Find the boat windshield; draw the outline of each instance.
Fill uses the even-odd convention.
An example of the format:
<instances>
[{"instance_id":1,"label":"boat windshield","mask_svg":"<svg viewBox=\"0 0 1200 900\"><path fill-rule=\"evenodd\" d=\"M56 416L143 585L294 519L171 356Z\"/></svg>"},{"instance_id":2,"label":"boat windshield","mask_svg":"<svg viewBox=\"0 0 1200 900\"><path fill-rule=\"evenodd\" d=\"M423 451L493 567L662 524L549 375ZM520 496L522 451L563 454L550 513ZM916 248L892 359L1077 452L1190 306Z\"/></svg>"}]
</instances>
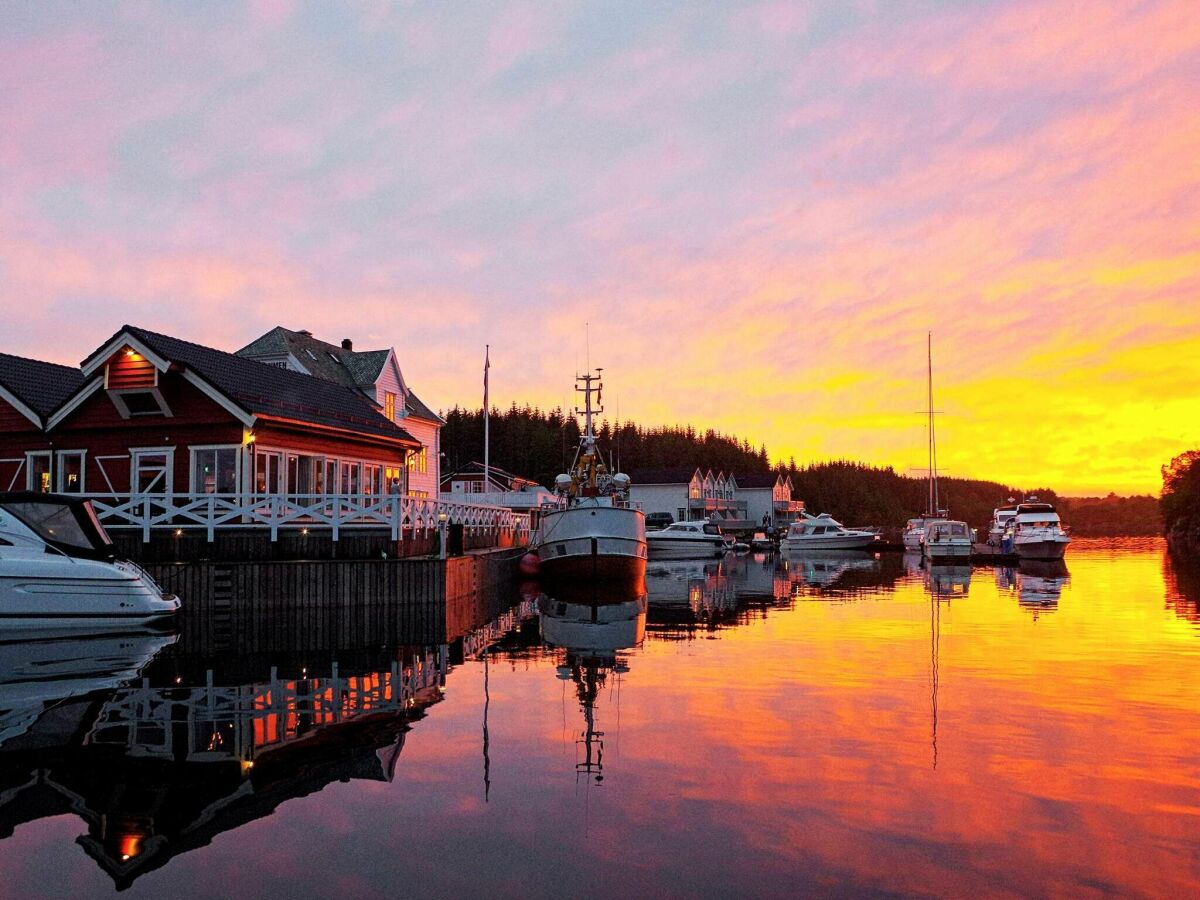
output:
<instances>
[{"instance_id":1,"label":"boat windshield","mask_svg":"<svg viewBox=\"0 0 1200 900\"><path fill-rule=\"evenodd\" d=\"M714 524L706 524L703 529L705 534L714 535L721 535L722 531L720 527Z\"/></svg>"},{"instance_id":2,"label":"boat windshield","mask_svg":"<svg viewBox=\"0 0 1200 900\"><path fill-rule=\"evenodd\" d=\"M97 558L110 558L113 554L111 540L97 519L89 502L77 500L64 501L31 494L0 502L0 507L23 523L49 545L69 555Z\"/></svg>"}]
</instances>

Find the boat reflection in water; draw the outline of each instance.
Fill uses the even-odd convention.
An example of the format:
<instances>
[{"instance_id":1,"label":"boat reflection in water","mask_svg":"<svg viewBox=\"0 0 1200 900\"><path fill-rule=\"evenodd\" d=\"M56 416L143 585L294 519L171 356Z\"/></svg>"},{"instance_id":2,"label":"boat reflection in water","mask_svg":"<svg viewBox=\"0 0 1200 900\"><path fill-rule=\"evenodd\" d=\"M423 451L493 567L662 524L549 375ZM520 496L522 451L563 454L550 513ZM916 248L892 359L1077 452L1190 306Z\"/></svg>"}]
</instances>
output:
<instances>
[{"instance_id":1,"label":"boat reflection in water","mask_svg":"<svg viewBox=\"0 0 1200 900\"><path fill-rule=\"evenodd\" d=\"M1035 621L1041 613L1056 611L1064 587L1069 583L1069 572L1064 561L1060 560L1022 560L1018 567L1002 567L997 569L996 580L998 588L1016 594L1019 605L1033 614Z\"/></svg>"},{"instance_id":2,"label":"boat reflection in water","mask_svg":"<svg viewBox=\"0 0 1200 900\"><path fill-rule=\"evenodd\" d=\"M819 589L832 589L840 586L849 587L875 582L875 577L881 570L881 562L875 554L867 551L847 550L825 550L821 551L792 551L786 554L782 562L783 567L809 587Z\"/></svg>"},{"instance_id":3,"label":"boat reflection in water","mask_svg":"<svg viewBox=\"0 0 1200 900\"><path fill-rule=\"evenodd\" d=\"M128 633L87 636L73 628L60 636L30 641L0 642L0 747L15 744L19 738L29 745L39 745L47 732L56 733L73 722L79 723L86 714L91 694L115 688L139 675L160 650L176 642L177 635L152 628L138 629Z\"/></svg>"},{"instance_id":4,"label":"boat reflection in water","mask_svg":"<svg viewBox=\"0 0 1200 900\"><path fill-rule=\"evenodd\" d=\"M942 565L936 563L927 567L924 575L926 588L934 599L947 600L968 595L972 574L972 567L968 565Z\"/></svg>"},{"instance_id":5,"label":"boat reflection in water","mask_svg":"<svg viewBox=\"0 0 1200 900\"><path fill-rule=\"evenodd\" d=\"M596 784L603 783L604 732L596 727L597 701L611 674L618 678L628 670L628 661L620 653L640 646L645 637L647 605L645 589L617 593L591 585L575 591L557 589L554 597L544 594L538 600L539 623L542 637L547 645L566 652L556 668L558 679L573 682L585 726L575 743L579 749L575 765L576 775Z\"/></svg>"}]
</instances>

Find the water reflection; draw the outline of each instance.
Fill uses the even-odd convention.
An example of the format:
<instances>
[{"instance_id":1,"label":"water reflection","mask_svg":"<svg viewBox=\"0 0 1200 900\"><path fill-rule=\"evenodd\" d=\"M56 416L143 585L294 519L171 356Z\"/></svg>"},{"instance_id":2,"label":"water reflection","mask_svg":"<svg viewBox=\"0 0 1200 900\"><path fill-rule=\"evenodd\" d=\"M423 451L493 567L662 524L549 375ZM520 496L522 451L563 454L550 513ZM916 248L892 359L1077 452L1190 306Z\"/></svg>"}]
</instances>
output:
<instances>
[{"instance_id":1,"label":"water reflection","mask_svg":"<svg viewBox=\"0 0 1200 900\"><path fill-rule=\"evenodd\" d=\"M1018 567L1006 566L997 568L995 577L997 586L1000 590L1015 594L1019 605L1032 614L1035 621L1043 614L1057 610L1063 589L1069 584L1070 576L1066 563L1062 560L1043 561L1023 560Z\"/></svg>"},{"instance_id":2,"label":"water reflection","mask_svg":"<svg viewBox=\"0 0 1200 900\"><path fill-rule=\"evenodd\" d=\"M926 588L932 597L938 600L949 600L955 597L964 597L968 595L972 576L972 569L970 565L946 564L933 564L926 567L924 574L924 581Z\"/></svg>"},{"instance_id":3,"label":"water reflection","mask_svg":"<svg viewBox=\"0 0 1200 900\"><path fill-rule=\"evenodd\" d=\"M836 561L841 571L760 553L706 563L651 564L645 597L541 592L534 584L437 609L380 602L369 609L241 608L189 622L180 637L142 635L114 648L0 646L0 859L9 893L96 894L99 880L161 896L247 883L261 872L257 893L280 895L380 895L411 883L434 895L465 895L485 881L504 895L760 895L831 894L1191 896L1200 877L1193 832L1200 805L1194 732L1200 693L1195 580L1150 550L1090 549L1081 539L1066 571L923 566L898 554Z\"/></svg>"},{"instance_id":4,"label":"water reflection","mask_svg":"<svg viewBox=\"0 0 1200 900\"><path fill-rule=\"evenodd\" d=\"M604 732L597 727L598 699L610 676L617 678L630 670L627 657L620 653L639 646L645 638L647 599L644 589L629 598L593 590L566 592L560 589L553 597L544 595L537 600L542 638L551 647L564 652L556 667L557 677L573 684L585 725L576 741L578 752L575 767L576 774L595 784L603 783Z\"/></svg>"},{"instance_id":5,"label":"water reflection","mask_svg":"<svg viewBox=\"0 0 1200 900\"><path fill-rule=\"evenodd\" d=\"M1166 601L1168 606L1181 618L1200 627L1200 561L1164 554L1163 560L1164 578L1166 585Z\"/></svg>"}]
</instances>

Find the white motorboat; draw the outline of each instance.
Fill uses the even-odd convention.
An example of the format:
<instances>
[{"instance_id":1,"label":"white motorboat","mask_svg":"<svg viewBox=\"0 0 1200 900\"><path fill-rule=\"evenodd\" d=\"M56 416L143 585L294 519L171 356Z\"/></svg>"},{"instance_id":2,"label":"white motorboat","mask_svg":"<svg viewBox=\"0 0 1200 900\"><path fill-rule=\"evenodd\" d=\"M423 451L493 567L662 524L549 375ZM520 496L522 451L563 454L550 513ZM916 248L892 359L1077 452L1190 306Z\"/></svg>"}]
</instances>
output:
<instances>
[{"instance_id":1,"label":"white motorboat","mask_svg":"<svg viewBox=\"0 0 1200 900\"><path fill-rule=\"evenodd\" d=\"M585 427L570 472L557 476L555 487L561 505L544 513L540 518L534 545L542 573L548 578L579 578L607 580L639 581L644 577L647 557L645 517L629 500L630 478L622 473L611 474L601 455L593 429L593 417L604 410L599 405L601 389L600 376L590 374L576 378L585 386L576 390L585 394ZM598 406L592 407L593 393Z\"/></svg>"},{"instance_id":2,"label":"white motorboat","mask_svg":"<svg viewBox=\"0 0 1200 900\"><path fill-rule=\"evenodd\" d=\"M1052 504L1039 502L1020 503L1009 524L1008 531L1002 541L1002 549L1014 553L1021 559L1046 560L1062 559L1071 540L1062 526L1060 517Z\"/></svg>"},{"instance_id":3,"label":"white motorboat","mask_svg":"<svg viewBox=\"0 0 1200 900\"><path fill-rule=\"evenodd\" d=\"M973 544L971 530L966 522L955 520L934 521L928 525L922 546L924 556L932 563L956 560L969 560Z\"/></svg>"},{"instance_id":4,"label":"white motorboat","mask_svg":"<svg viewBox=\"0 0 1200 900\"><path fill-rule=\"evenodd\" d=\"M875 544L878 535L869 531L848 529L825 513L815 516L803 512L802 518L793 522L780 545L781 549L788 552L812 550L857 550L866 549Z\"/></svg>"},{"instance_id":5,"label":"white motorboat","mask_svg":"<svg viewBox=\"0 0 1200 900\"><path fill-rule=\"evenodd\" d=\"M89 501L65 496L33 493L0 493L0 639L37 637L41 633L57 634L67 627L92 631L112 631L169 620L181 606L177 597L165 593L143 569L130 562L116 560L111 540L100 524Z\"/></svg>"},{"instance_id":6,"label":"white motorboat","mask_svg":"<svg viewBox=\"0 0 1200 900\"><path fill-rule=\"evenodd\" d=\"M990 522L987 540L988 545L992 547L1000 547L1009 524L1016 513L1018 504L1015 499L1010 498L1007 503L995 508Z\"/></svg>"},{"instance_id":7,"label":"white motorboat","mask_svg":"<svg viewBox=\"0 0 1200 900\"><path fill-rule=\"evenodd\" d=\"M650 559L693 559L723 556L730 548L719 526L711 522L699 521L673 523L660 530L646 532L646 540Z\"/></svg>"},{"instance_id":8,"label":"white motorboat","mask_svg":"<svg viewBox=\"0 0 1200 900\"><path fill-rule=\"evenodd\" d=\"M944 521L944 517L933 515L924 515L910 519L906 523L902 538L904 549L908 551L921 552L926 532L931 523Z\"/></svg>"}]
</instances>

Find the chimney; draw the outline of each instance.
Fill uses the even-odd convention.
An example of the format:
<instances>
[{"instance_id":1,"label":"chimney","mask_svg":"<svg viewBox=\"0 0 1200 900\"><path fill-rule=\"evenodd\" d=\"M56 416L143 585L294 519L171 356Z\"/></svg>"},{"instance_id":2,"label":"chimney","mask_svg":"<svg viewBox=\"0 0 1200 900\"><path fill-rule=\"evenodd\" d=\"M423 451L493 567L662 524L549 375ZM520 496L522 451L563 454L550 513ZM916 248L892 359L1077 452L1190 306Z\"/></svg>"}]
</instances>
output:
<instances>
[{"instance_id":1,"label":"chimney","mask_svg":"<svg viewBox=\"0 0 1200 900\"><path fill-rule=\"evenodd\" d=\"M297 333L304 336L308 337L312 337L312 332L306 329L300 329Z\"/></svg>"},{"instance_id":2,"label":"chimney","mask_svg":"<svg viewBox=\"0 0 1200 900\"><path fill-rule=\"evenodd\" d=\"M343 338L341 344L341 348L346 351L351 352L353 351L353 344L351 339L347 338Z\"/></svg>"}]
</instances>

